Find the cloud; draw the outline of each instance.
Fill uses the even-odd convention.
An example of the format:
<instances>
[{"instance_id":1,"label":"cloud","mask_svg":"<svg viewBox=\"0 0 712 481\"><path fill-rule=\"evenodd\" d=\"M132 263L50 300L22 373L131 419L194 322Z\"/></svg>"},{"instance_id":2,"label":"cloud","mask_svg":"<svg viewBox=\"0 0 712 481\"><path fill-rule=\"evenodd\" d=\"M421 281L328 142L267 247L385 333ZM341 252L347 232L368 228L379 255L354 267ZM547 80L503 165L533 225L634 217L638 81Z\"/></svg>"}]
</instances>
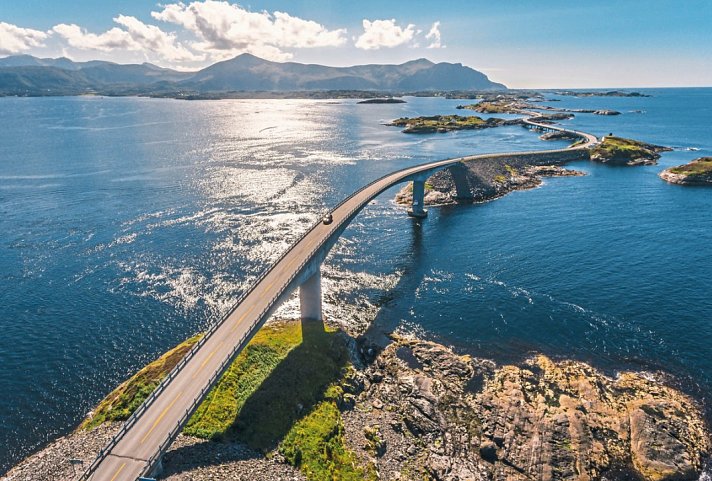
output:
<instances>
[{"instance_id":1,"label":"cloud","mask_svg":"<svg viewBox=\"0 0 712 481\"><path fill-rule=\"evenodd\" d=\"M441 48L445 48L445 45L442 45L441 38L440 25L440 21L435 21L432 26L428 33L426 34L425 38L431 42L426 48L432 49Z\"/></svg>"},{"instance_id":2,"label":"cloud","mask_svg":"<svg viewBox=\"0 0 712 481\"><path fill-rule=\"evenodd\" d=\"M48 33L32 29L19 27L5 22L0 22L0 54L13 54L28 50L35 47L44 47L44 41L49 37Z\"/></svg>"},{"instance_id":3,"label":"cloud","mask_svg":"<svg viewBox=\"0 0 712 481\"><path fill-rule=\"evenodd\" d=\"M330 30L317 22L292 16L287 13L276 11L272 14L266 11L252 12L238 5L223 1L206 0L190 2L190 4L178 3L163 5L161 11L151 13L153 18L181 26L195 35L198 40L190 45L197 51L204 52L216 57L227 57L246 52L274 60L282 60L291 58L292 54L282 49L289 48L307 48L340 46L346 42L346 29Z\"/></svg>"},{"instance_id":4,"label":"cloud","mask_svg":"<svg viewBox=\"0 0 712 481\"><path fill-rule=\"evenodd\" d=\"M362 23L365 32L356 39L355 47L366 50L372 50L379 49L383 47L390 48L402 45L412 41L416 34L415 25L410 24L403 28L397 25L395 19L385 20L377 20L371 21L364 19Z\"/></svg>"},{"instance_id":5,"label":"cloud","mask_svg":"<svg viewBox=\"0 0 712 481\"><path fill-rule=\"evenodd\" d=\"M148 25L131 16L120 15L113 20L125 28L133 40L143 48L153 51L161 57L172 62L193 61L203 60L204 56L196 55L185 47L179 42L177 42L175 34L165 32L156 26L152 25Z\"/></svg>"},{"instance_id":6,"label":"cloud","mask_svg":"<svg viewBox=\"0 0 712 481\"><path fill-rule=\"evenodd\" d=\"M51 29L65 40L71 47L88 50L96 50L106 52L118 49L136 50L141 46L132 40L130 33L115 27L101 34L90 33L75 24L58 24Z\"/></svg>"},{"instance_id":7,"label":"cloud","mask_svg":"<svg viewBox=\"0 0 712 481\"><path fill-rule=\"evenodd\" d=\"M109 52L117 50L140 51L147 51L155 53L158 57L172 62L195 61L203 60L204 56L196 55L176 40L175 34L165 32L155 26L146 24L131 16L119 15L112 20L123 28L115 27L101 34L90 33L75 24L59 24L52 29L72 47L85 50L96 50L104 52Z\"/></svg>"}]
</instances>

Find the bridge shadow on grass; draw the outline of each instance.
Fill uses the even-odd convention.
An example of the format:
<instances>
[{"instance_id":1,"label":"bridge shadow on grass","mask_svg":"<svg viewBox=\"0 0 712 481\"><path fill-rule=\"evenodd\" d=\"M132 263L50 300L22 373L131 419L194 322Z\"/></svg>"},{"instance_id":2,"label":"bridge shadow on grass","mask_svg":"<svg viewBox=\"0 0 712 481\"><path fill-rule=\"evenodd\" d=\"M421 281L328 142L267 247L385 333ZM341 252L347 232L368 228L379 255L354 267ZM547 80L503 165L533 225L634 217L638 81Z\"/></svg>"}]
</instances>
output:
<instances>
[{"instance_id":1,"label":"bridge shadow on grass","mask_svg":"<svg viewBox=\"0 0 712 481\"><path fill-rule=\"evenodd\" d=\"M329 385L339 379L348 361L348 354L344 338L336 332L325 331L323 321L303 320L302 325L302 343L291 351L287 356L246 402L232 425L225 434L225 439L242 441L252 448L267 451L276 447L296 422L310 412L315 405L322 400Z\"/></svg>"},{"instance_id":2,"label":"bridge shadow on grass","mask_svg":"<svg viewBox=\"0 0 712 481\"><path fill-rule=\"evenodd\" d=\"M203 443L182 447L170 452L166 458L166 472L180 472L182 467L207 466L232 461L243 460L274 449L296 423L310 413L315 406L324 399L328 386L340 379L348 361L347 343L343 334L326 330L322 321L302 320L301 325L301 343L289 351L286 356L274 366L267 366L271 371L261 383L237 408L237 414L228 420L221 430L205 431L201 436L228 443L237 441L246 445L254 451L242 449L220 449L221 456L206 455ZM224 388L220 396L232 396L233 400L240 397L242 388L239 382L228 389ZM251 356L259 357L267 346L253 343L244 352L247 358ZM249 378L254 367L240 371L239 377ZM190 459L190 463L184 464L172 460ZM215 389L221 389L222 379ZM203 403L210 401L210 395ZM199 418L194 424L200 425Z\"/></svg>"}]
</instances>

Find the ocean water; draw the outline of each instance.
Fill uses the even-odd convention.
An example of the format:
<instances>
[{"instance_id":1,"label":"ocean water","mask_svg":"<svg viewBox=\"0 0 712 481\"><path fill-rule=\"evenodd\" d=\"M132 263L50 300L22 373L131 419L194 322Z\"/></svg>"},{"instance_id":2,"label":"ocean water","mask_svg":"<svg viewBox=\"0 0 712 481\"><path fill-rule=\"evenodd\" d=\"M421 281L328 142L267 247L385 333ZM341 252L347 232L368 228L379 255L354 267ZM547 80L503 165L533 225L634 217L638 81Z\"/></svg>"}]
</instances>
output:
<instances>
[{"instance_id":1,"label":"ocean water","mask_svg":"<svg viewBox=\"0 0 712 481\"><path fill-rule=\"evenodd\" d=\"M88 98L0 98L0 386L0 472L48 441L71 430L105 394L147 362L223 314L249 283L320 215L358 187L390 171L416 163L464 154L561 147L519 127L415 136L381 124L395 117L455 112L461 101L436 98L409 98L407 104L359 105L352 101L268 100L183 101L158 99ZM509 362L540 352L559 358L583 359L608 372L629 368L670 373L675 384L706 402L712 394L712 190L668 185L656 176L661 169L712 153L712 89L647 90L651 98L558 98L552 105L573 108L612 108L624 113L614 118L580 114L565 124L600 135L610 132L677 148L663 156L658 167L616 168L581 162L571 166L588 173L586 177L546 179L542 188L514 193L491 203L431 209L426 221L414 221L392 202L396 188L382 195L352 223L324 266L326 313L336 323L352 331L401 329L448 344L463 352ZM298 307L292 300L278 314L288 316Z\"/></svg>"}]
</instances>

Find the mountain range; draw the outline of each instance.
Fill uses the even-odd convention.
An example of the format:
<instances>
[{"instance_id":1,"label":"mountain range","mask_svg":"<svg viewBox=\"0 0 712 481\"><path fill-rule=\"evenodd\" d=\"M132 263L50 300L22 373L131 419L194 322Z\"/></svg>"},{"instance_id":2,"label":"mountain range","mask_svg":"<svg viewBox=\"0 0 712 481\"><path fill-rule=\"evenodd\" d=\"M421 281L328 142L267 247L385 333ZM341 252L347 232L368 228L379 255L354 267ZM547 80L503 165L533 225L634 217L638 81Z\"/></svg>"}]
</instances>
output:
<instances>
[{"instance_id":1,"label":"mountain range","mask_svg":"<svg viewBox=\"0 0 712 481\"><path fill-rule=\"evenodd\" d=\"M490 81L485 74L459 63L434 63L426 59L419 59L396 65L383 65L375 64L346 67L336 67L290 62L273 62L248 54L243 54L231 59L217 63L195 72L182 72L149 64L119 64L103 61L75 62L67 58L45 59L24 55L0 58L0 95L36 96L41 95L73 95L94 93L110 95L192 93L196 94L257 91L280 92L347 90L390 92L473 90L492 90L507 89L504 85Z\"/></svg>"}]
</instances>

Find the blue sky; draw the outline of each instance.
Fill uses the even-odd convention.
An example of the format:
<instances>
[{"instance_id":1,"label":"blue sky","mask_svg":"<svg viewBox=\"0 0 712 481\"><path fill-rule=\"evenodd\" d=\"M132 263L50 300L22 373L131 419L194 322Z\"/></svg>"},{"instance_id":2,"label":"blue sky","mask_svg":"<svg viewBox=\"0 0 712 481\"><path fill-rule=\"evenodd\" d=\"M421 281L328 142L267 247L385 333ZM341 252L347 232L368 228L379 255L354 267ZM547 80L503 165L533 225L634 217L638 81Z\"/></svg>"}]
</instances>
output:
<instances>
[{"instance_id":1,"label":"blue sky","mask_svg":"<svg viewBox=\"0 0 712 481\"><path fill-rule=\"evenodd\" d=\"M422 57L437 61L459 62L487 73L492 79L517 88L688 86L712 86L712 0L673 1L665 0L574 1L552 0L541 2L519 0L497 1L438 1L363 0L355 2L269 0L238 3L209 0L167 1L125 0L121 2L34 0L13 1L0 0L0 55L24 53L52 57L64 55L77 60L100 58L124 63L146 61L187 71L245 52L280 61L288 60L336 65L363 63L397 63Z\"/></svg>"}]
</instances>

